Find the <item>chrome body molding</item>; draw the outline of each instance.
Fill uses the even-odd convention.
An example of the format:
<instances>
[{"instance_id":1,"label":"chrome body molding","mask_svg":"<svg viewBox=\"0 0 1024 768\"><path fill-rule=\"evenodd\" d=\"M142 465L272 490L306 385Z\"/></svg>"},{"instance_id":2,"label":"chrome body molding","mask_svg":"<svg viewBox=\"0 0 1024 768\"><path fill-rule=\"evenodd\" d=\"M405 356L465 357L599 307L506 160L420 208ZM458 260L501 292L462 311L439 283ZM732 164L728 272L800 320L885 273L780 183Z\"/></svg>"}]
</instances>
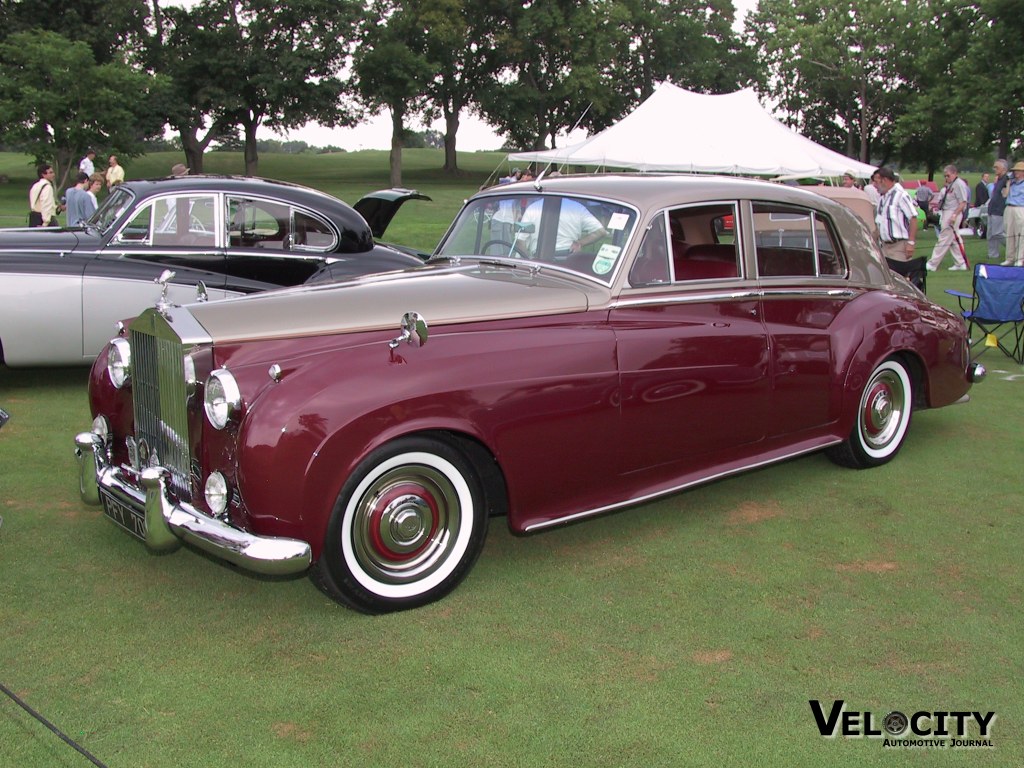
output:
<instances>
[{"instance_id":1,"label":"chrome body molding","mask_svg":"<svg viewBox=\"0 0 1024 768\"><path fill-rule=\"evenodd\" d=\"M843 441L837 439L818 441L807 447L767 459L744 464L722 471L697 478L659 491L601 507L582 511L572 515L526 526L523 531L530 533L548 528L564 525L572 522L640 504L674 494L686 489L712 482L755 469L786 461L803 455L816 452Z\"/></svg>"},{"instance_id":2,"label":"chrome body molding","mask_svg":"<svg viewBox=\"0 0 1024 768\"><path fill-rule=\"evenodd\" d=\"M692 303L706 303L712 301L742 301L784 298L818 298L851 299L856 295L856 291L849 289L821 288L804 288L774 288L731 291L716 290L698 291L682 295L675 293L660 296L656 294L633 298L621 299L610 303L610 309L668 304L676 305ZM671 283L665 286L677 287Z\"/></svg>"},{"instance_id":3,"label":"chrome body molding","mask_svg":"<svg viewBox=\"0 0 1024 768\"><path fill-rule=\"evenodd\" d=\"M145 522L144 541L147 547L154 551L168 552L178 548L183 541L192 544L214 556L250 571L265 575L298 575L308 569L312 560L311 546L306 542L291 538L258 536L206 515L189 504L176 502L169 492L169 472L161 467L149 467L141 472L141 490L126 482L124 478L126 470L109 464L107 447L102 437L92 432L77 434L75 441L79 468L80 497L86 504L99 505L103 494L142 515Z\"/></svg>"},{"instance_id":4,"label":"chrome body molding","mask_svg":"<svg viewBox=\"0 0 1024 768\"><path fill-rule=\"evenodd\" d=\"M667 294L663 296L651 295L628 299L623 299L611 302L609 308L613 309L644 306L652 306L668 304L676 305L691 303L705 303L711 301L746 301L759 299L761 295L758 290L747 290L745 291L719 291L697 292L687 295L681 295L677 293Z\"/></svg>"}]
</instances>

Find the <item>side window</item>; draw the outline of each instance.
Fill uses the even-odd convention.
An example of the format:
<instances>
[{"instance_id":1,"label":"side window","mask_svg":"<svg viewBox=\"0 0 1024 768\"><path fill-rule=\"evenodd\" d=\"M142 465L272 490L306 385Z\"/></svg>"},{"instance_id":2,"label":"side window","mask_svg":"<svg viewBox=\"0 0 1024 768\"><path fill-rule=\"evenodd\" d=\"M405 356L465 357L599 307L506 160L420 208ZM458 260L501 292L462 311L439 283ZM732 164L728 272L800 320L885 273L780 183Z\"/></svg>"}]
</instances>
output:
<instances>
[{"instance_id":1,"label":"side window","mask_svg":"<svg viewBox=\"0 0 1024 768\"><path fill-rule=\"evenodd\" d=\"M629 278L630 285L635 287L666 284L671 281L668 246L664 214L660 214L649 227L645 235L637 256L630 271Z\"/></svg>"},{"instance_id":2,"label":"side window","mask_svg":"<svg viewBox=\"0 0 1024 768\"><path fill-rule=\"evenodd\" d=\"M718 203L675 209L668 212L670 235L670 248L674 282L739 278L742 274L739 250L735 234L736 208L733 203Z\"/></svg>"},{"instance_id":3,"label":"side window","mask_svg":"<svg viewBox=\"0 0 1024 768\"><path fill-rule=\"evenodd\" d=\"M294 247L305 250L318 251L331 251L336 247L337 239L332 229L323 220L298 210L294 210L294 228L295 234L293 243Z\"/></svg>"},{"instance_id":4,"label":"side window","mask_svg":"<svg viewBox=\"0 0 1024 768\"><path fill-rule=\"evenodd\" d=\"M826 217L815 211L792 206L756 202L753 207L754 237L757 250L758 275L762 277L796 277L841 276L846 274L845 262L838 248L832 225Z\"/></svg>"},{"instance_id":5,"label":"side window","mask_svg":"<svg viewBox=\"0 0 1024 768\"><path fill-rule=\"evenodd\" d=\"M249 248L281 250L286 248L286 239L289 233L290 208L286 205L266 201L232 197L228 199L227 224L229 245L233 248Z\"/></svg>"},{"instance_id":6,"label":"side window","mask_svg":"<svg viewBox=\"0 0 1024 768\"><path fill-rule=\"evenodd\" d=\"M118 235L119 240L127 242L143 242L147 243L151 242L151 232L153 213L153 205L145 205L129 220Z\"/></svg>"},{"instance_id":7,"label":"side window","mask_svg":"<svg viewBox=\"0 0 1024 768\"><path fill-rule=\"evenodd\" d=\"M214 197L207 195L184 195L175 197L158 198L142 207L123 228L118 236L121 241L149 244L155 247L213 247L216 243L216 217Z\"/></svg>"}]
</instances>

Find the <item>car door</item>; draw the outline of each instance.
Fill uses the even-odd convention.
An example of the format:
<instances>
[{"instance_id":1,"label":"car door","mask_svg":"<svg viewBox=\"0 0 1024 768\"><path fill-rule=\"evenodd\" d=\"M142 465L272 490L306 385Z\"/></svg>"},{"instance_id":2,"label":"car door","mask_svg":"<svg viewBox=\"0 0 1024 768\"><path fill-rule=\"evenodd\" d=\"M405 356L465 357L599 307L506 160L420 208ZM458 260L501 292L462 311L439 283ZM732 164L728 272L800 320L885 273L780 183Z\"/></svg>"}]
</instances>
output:
<instances>
[{"instance_id":1,"label":"car door","mask_svg":"<svg viewBox=\"0 0 1024 768\"><path fill-rule=\"evenodd\" d=\"M735 214L735 203L726 202L677 208L659 214L650 225L630 273L630 287L624 290L609 316L616 335L621 387L622 454L625 472L661 467L672 476L730 454L735 449L761 440L765 433L765 412L768 402L768 341L761 319L756 284L744 274L741 250L734 235L722 233L723 217Z\"/></svg>"},{"instance_id":2,"label":"car door","mask_svg":"<svg viewBox=\"0 0 1024 768\"><path fill-rule=\"evenodd\" d=\"M824 427L838 419L839 398L831 327L837 315L854 296L846 284L847 264L835 227L826 215L816 210L793 205L753 201L752 206L752 236L758 280L762 291L762 314L770 341L772 405L767 427L769 436L797 435Z\"/></svg>"},{"instance_id":3,"label":"car door","mask_svg":"<svg viewBox=\"0 0 1024 768\"><path fill-rule=\"evenodd\" d=\"M89 262L84 271L82 287L82 353L85 360L92 359L113 334L117 322L137 315L165 295L171 303L188 303L196 300L198 283L203 283L211 300L234 294L225 290L223 236L223 219L219 211L217 195L208 193L187 193L147 199L126 220L97 258ZM156 282L166 269L175 273L165 288Z\"/></svg>"},{"instance_id":4,"label":"car door","mask_svg":"<svg viewBox=\"0 0 1024 768\"><path fill-rule=\"evenodd\" d=\"M243 195L227 195L226 202L228 248L226 254L225 270L230 287L247 291L304 284L326 264L326 255L337 248L340 238L334 227L323 217L313 212L282 201Z\"/></svg>"}]
</instances>

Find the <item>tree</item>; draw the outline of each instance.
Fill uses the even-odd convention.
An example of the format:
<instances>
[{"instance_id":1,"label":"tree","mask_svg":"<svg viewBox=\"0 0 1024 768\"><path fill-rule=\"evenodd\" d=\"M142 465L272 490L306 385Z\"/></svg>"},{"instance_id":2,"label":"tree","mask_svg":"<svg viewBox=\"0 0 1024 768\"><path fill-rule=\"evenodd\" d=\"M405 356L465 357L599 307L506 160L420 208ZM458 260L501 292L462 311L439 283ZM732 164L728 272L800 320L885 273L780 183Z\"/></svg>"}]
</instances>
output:
<instances>
[{"instance_id":1,"label":"tree","mask_svg":"<svg viewBox=\"0 0 1024 768\"><path fill-rule=\"evenodd\" d=\"M406 117L419 111L424 103L422 95L433 72L424 54L424 34L415 0L375 0L365 17L358 49L354 55L353 67L355 87L363 104L373 111L387 109L391 112L392 128L390 159L390 184L401 187L403 137L405 133Z\"/></svg>"},{"instance_id":2,"label":"tree","mask_svg":"<svg viewBox=\"0 0 1024 768\"><path fill-rule=\"evenodd\" d=\"M919 23L907 30L903 43L906 51L900 63L902 81L897 94L903 109L894 121L893 140L897 152L903 163L924 166L930 180L936 170L964 155L975 153L979 146L977 127L979 122L969 107L971 99L966 96L975 83L958 76L959 63L967 57L971 40L978 34L979 20L976 3L965 0L929 0L921 4Z\"/></svg>"},{"instance_id":3,"label":"tree","mask_svg":"<svg viewBox=\"0 0 1024 768\"><path fill-rule=\"evenodd\" d=\"M235 129L224 109L229 97L226 90L229 84L223 74L234 66L234 31L219 23L220 17L216 10L205 4L190 9L174 6L161 9L158 0L152 0L154 29L146 47L146 62L152 70L161 72L169 81L167 98L163 105L162 114L168 125L179 134L186 164L193 173L202 173L205 153L213 142L223 139Z\"/></svg>"},{"instance_id":4,"label":"tree","mask_svg":"<svg viewBox=\"0 0 1024 768\"><path fill-rule=\"evenodd\" d=\"M611 67L614 77L612 82L623 95L624 110L650 96L659 82L668 81L691 90L708 93L727 93L749 83L754 70L752 52L732 29L736 11L731 0L621 0L610 5L609 22L616 27Z\"/></svg>"},{"instance_id":5,"label":"tree","mask_svg":"<svg viewBox=\"0 0 1024 768\"><path fill-rule=\"evenodd\" d=\"M977 145L997 157L1008 158L1024 131L1024 18L1018 0L981 0L978 4L979 18L968 41L968 50L955 64L956 81L964 84L962 108L970 115Z\"/></svg>"},{"instance_id":6,"label":"tree","mask_svg":"<svg viewBox=\"0 0 1024 768\"><path fill-rule=\"evenodd\" d=\"M491 74L489 67L494 20L485 3L475 0L434 0L417 4L424 33L424 53L433 74L426 83L425 115L429 118L443 117L445 125L443 144L445 152L444 171L453 174L458 172L456 151L458 130L463 111L472 107L476 100L475 94L485 87Z\"/></svg>"},{"instance_id":7,"label":"tree","mask_svg":"<svg viewBox=\"0 0 1024 768\"><path fill-rule=\"evenodd\" d=\"M604 5L580 0L548 0L544 2L512 3L502 0L492 0L495 19L504 11L505 16L500 25L496 24L493 40L492 83L479 93L479 106L482 114L517 146L532 149L544 149L548 143L553 147L556 134L574 127L591 112L601 116L613 112L618 103L615 90L609 82L605 66L612 43L612 27L605 23Z\"/></svg>"},{"instance_id":8,"label":"tree","mask_svg":"<svg viewBox=\"0 0 1024 768\"><path fill-rule=\"evenodd\" d=\"M6 141L19 144L39 162L48 161L56 167L59 188L65 186L78 158L88 147L106 147L118 154L130 156L142 152L144 139L160 134L163 122L151 105L160 98L164 82L117 62L96 65L90 46L82 42L72 42L53 31L30 31L11 34L0 45L0 124Z\"/></svg>"},{"instance_id":9,"label":"tree","mask_svg":"<svg viewBox=\"0 0 1024 768\"><path fill-rule=\"evenodd\" d=\"M72 41L88 44L97 65L129 59L133 51L139 48L144 37L148 11L146 0L77 0L70 2L63 0L0 0L0 30L4 34L38 30L55 32Z\"/></svg>"},{"instance_id":10,"label":"tree","mask_svg":"<svg viewBox=\"0 0 1024 768\"><path fill-rule=\"evenodd\" d=\"M874 143L877 148L886 143L899 107L896 94L903 80L897 65L907 57L918 55L915 49L907 50L903 40L922 22L917 3L904 3L894 0L835 0L824 4L816 0L761 0L757 11L748 18L748 30L765 71L764 89L788 116L789 121L804 134L825 145L870 163Z\"/></svg>"},{"instance_id":11,"label":"tree","mask_svg":"<svg viewBox=\"0 0 1024 768\"><path fill-rule=\"evenodd\" d=\"M191 60L169 70L187 94L183 100L185 114L177 117L184 144L189 144L199 131L210 125L205 142L213 141L210 130L218 137L235 125L243 130L246 175L258 173L257 131L262 125L273 130L288 130L314 120L328 126L352 124L355 114L342 100L346 87L340 75L358 16L358 4L353 0L290 0L286 4L275 0L204 0L187 16L198 25L192 35L180 22L174 26L181 42L172 42L170 49ZM190 83L203 85L199 91L190 90Z\"/></svg>"}]
</instances>

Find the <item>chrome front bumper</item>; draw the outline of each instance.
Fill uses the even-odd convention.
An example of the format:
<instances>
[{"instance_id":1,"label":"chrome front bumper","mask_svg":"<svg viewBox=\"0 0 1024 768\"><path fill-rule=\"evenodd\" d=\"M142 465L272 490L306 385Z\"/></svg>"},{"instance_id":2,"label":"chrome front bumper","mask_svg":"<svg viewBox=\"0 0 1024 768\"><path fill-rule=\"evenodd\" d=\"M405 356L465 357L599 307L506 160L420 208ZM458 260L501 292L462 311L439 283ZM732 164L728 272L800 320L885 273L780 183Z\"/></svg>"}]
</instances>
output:
<instances>
[{"instance_id":1,"label":"chrome front bumper","mask_svg":"<svg viewBox=\"0 0 1024 768\"><path fill-rule=\"evenodd\" d=\"M160 467L151 467L141 471L141 490L122 481L124 470L110 464L106 446L102 437L92 432L82 432L75 437L75 451L79 466L80 496L85 503L95 506L101 504L101 492L115 507L119 505L142 515L143 525L130 527L124 522L119 523L142 539L150 550L161 552L173 551L185 541L221 559L253 572L268 575L287 575L300 573L309 568L312 559L310 545L306 542L291 538L257 536L201 512L188 504L174 501L168 490L168 471Z\"/></svg>"}]
</instances>

